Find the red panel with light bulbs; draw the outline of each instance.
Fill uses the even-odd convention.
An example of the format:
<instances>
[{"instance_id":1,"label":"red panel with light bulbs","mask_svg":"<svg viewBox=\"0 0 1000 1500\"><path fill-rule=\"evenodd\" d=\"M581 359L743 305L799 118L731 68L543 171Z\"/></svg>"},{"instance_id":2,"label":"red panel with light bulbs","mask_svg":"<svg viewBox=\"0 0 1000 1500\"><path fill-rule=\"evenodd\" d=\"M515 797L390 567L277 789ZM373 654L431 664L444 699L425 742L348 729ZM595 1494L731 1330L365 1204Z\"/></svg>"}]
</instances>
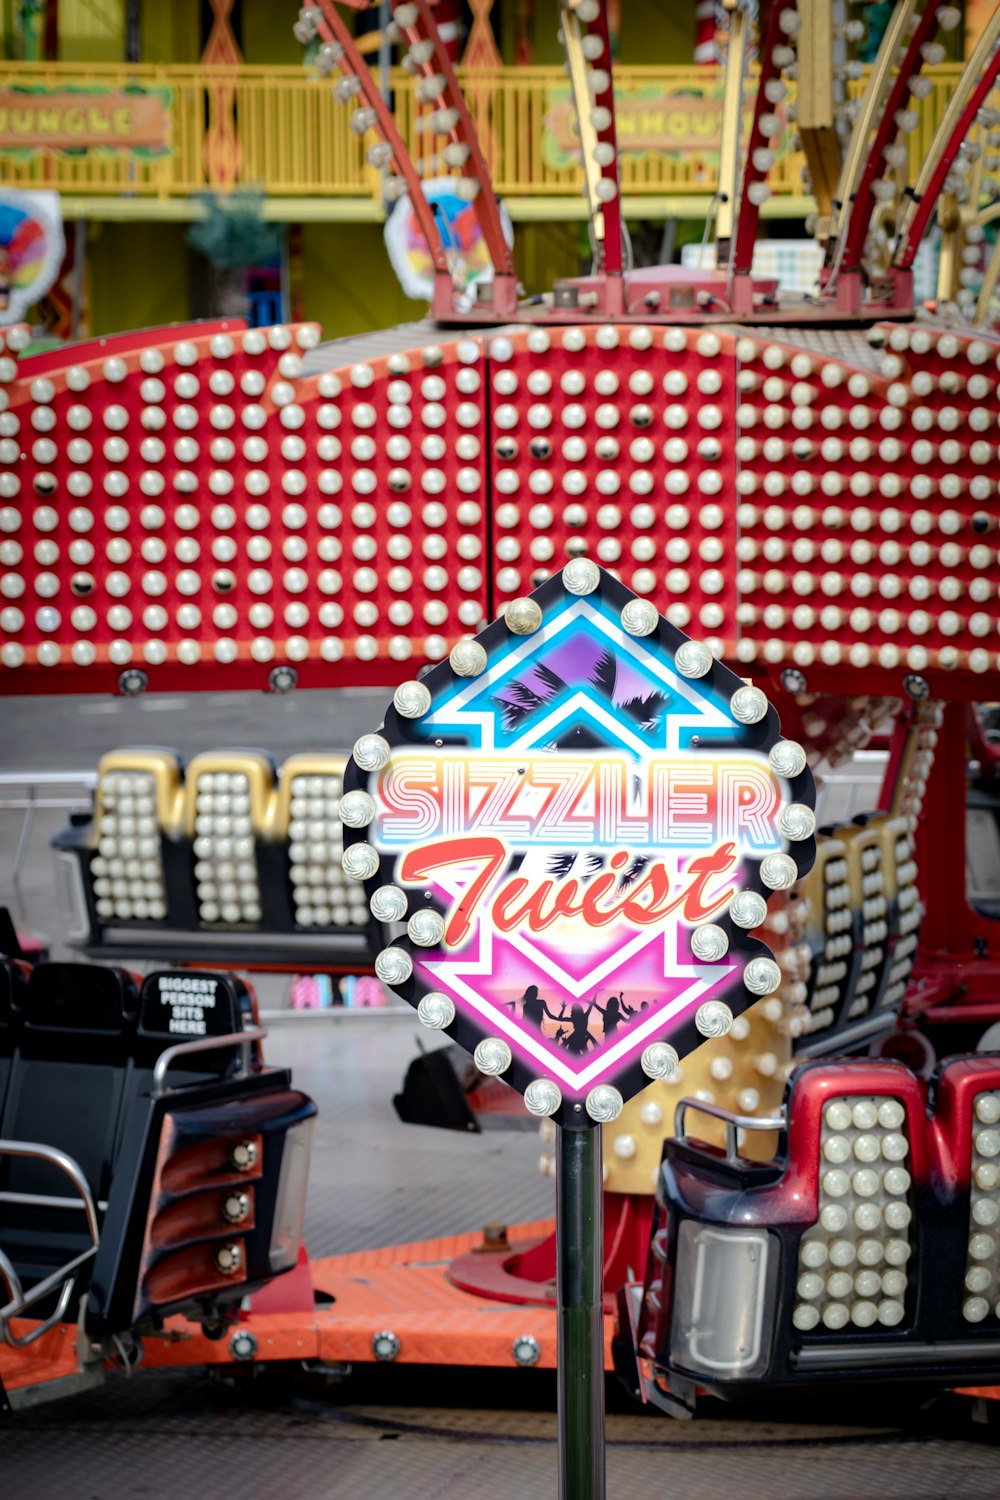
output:
<instances>
[{"instance_id":1,"label":"red panel with light bulbs","mask_svg":"<svg viewBox=\"0 0 1000 1500\"><path fill-rule=\"evenodd\" d=\"M154 687L266 686L271 663L291 663L308 685L392 680L407 673L406 661L442 658L454 639L483 620L487 592L482 560L486 527L481 471L484 428L480 342L466 338L303 380L300 353L316 345L318 331L305 327L206 332L176 340L161 333L126 352L109 354L100 344L76 347L56 369L50 355L9 367L0 454L0 658L5 691L100 691L117 686L122 671L140 668Z\"/></svg>"},{"instance_id":2,"label":"red panel with light bulbs","mask_svg":"<svg viewBox=\"0 0 1000 1500\"><path fill-rule=\"evenodd\" d=\"M734 545L735 341L731 333L680 328L608 327L537 330L495 336L489 344L495 609L514 595L527 592L574 555L590 555L652 601L678 628L707 639L717 652L731 657L735 646L737 597L731 567Z\"/></svg>"},{"instance_id":3,"label":"red panel with light bulbs","mask_svg":"<svg viewBox=\"0 0 1000 1500\"><path fill-rule=\"evenodd\" d=\"M267 685L274 666L290 666L302 686L389 684L405 678L574 555L591 555L741 670L807 672L811 689L897 694L906 673L929 673L933 697L981 698L997 672L997 340L922 323L835 332L668 326L539 327L445 341L306 377L300 356L319 342L317 328L172 330L3 364L5 408L0 415L0 691L106 691L139 668L151 690Z\"/></svg>"},{"instance_id":4,"label":"red panel with light bulbs","mask_svg":"<svg viewBox=\"0 0 1000 1500\"><path fill-rule=\"evenodd\" d=\"M741 660L790 660L801 667L832 666L965 670L978 674L997 672L996 501L997 341L921 326L895 325L876 330L886 341L877 359L863 334L812 336L809 349L747 337L740 340L741 430L740 508ZM830 359L822 349L824 342L845 353Z\"/></svg>"}]
</instances>

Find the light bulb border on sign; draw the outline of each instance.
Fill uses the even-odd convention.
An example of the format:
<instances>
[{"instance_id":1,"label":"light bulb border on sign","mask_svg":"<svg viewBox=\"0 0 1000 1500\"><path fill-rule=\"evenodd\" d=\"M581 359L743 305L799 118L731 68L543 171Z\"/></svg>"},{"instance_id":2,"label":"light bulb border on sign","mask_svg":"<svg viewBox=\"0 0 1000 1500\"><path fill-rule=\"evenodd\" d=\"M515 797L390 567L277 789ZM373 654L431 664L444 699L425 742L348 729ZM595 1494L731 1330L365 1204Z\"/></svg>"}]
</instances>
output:
<instances>
[{"instance_id":1,"label":"light bulb border on sign","mask_svg":"<svg viewBox=\"0 0 1000 1500\"><path fill-rule=\"evenodd\" d=\"M513 630L503 613L474 638L485 651L486 671L514 649L527 650L533 637L570 604L589 598L618 618L638 647L715 704L728 705L736 698L736 710L726 714L730 747L766 756L782 745L770 769L789 796L780 811L794 803L800 810L792 825L811 831L793 841L781 834L781 853L762 856L742 850L740 892L754 892L766 902L793 872L796 880L807 872L815 859L815 784L804 755L782 738L777 713L758 690L660 616L655 623L633 605L648 604L608 572L581 557L548 579L528 597L540 614L537 630L524 630L522 618L535 619L533 612L521 610ZM762 996L741 982L751 960L774 960L770 949L731 918L729 906L710 920L728 939L728 956L736 958L740 969L727 990L725 1004L713 997L671 1029L654 1033L612 1074L599 1071L575 1086L505 1044L491 1050L511 1061L499 1076L523 1095L533 1080L547 1076L558 1085L561 1103L551 1112L556 1123L573 1128L591 1127L600 1122L587 1103L596 1088L610 1084L626 1100L648 1085L652 1076L642 1065L654 1042L667 1042L683 1057L707 1039L728 1029L727 1008L734 1018ZM344 777L344 800L354 791L372 794L382 758L403 745L430 752L460 747L460 743L414 732L427 714L413 712L428 700L413 684L402 684L376 733L385 749L373 754L373 735L361 737L368 769L349 758ZM407 901L403 922L429 908L445 918L448 910L428 891L396 885L395 866L403 850L386 852L369 843L370 826L344 826L345 866L361 871L368 900L388 885L402 891ZM415 1008L436 988L414 972L414 961L427 959L428 949L413 942L402 923L391 929L379 968L395 994ZM449 1012L432 1002L433 1024L470 1054L498 1034L458 1005L448 1025L439 1025ZM456 671L448 658L421 674L420 685L430 697L429 714L445 695L470 688L478 676ZM800 765L795 775L784 774L778 766ZM700 736L692 740L692 754L697 755ZM758 963L752 973L771 972Z\"/></svg>"}]
</instances>

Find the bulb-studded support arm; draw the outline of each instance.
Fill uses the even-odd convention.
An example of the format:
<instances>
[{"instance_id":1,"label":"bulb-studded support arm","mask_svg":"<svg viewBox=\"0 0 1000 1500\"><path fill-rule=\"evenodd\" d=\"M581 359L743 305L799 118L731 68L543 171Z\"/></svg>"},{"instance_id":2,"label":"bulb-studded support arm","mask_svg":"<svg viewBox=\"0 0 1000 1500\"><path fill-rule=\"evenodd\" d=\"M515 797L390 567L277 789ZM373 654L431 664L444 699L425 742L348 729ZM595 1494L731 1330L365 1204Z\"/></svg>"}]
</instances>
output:
<instances>
[{"instance_id":1,"label":"bulb-studded support arm","mask_svg":"<svg viewBox=\"0 0 1000 1500\"><path fill-rule=\"evenodd\" d=\"M497 198L492 188L488 167L451 61L426 0L407 0L395 8L393 19L411 49L409 55L421 75L417 96L435 104L434 118L448 141L442 155L447 166L459 168L494 269L492 296L494 313L505 318L513 315L517 305L517 285L511 249L505 235Z\"/></svg>"},{"instance_id":2,"label":"bulb-studded support arm","mask_svg":"<svg viewBox=\"0 0 1000 1500\"><path fill-rule=\"evenodd\" d=\"M561 30L578 124L586 193L594 235L595 269L616 280L608 287L608 315L625 310L624 292L620 280L623 271L621 199L616 132L614 90L607 8L597 0L566 0L560 7Z\"/></svg>"},{"instance_id":3,"label":"bulb-studded support arm","mask_svg":"<svg viewBox=\"0 0 1000 1500\"><path fill-rule=\"evenodd\" d=\"M353 93L363 96L365 108L371 113L365 126L378 134L390 151L393 164L405 184L416 217L427 243L434 267L434 291L432 307L436 316L453 316L454 296L450 265L435 217L389 107L377 86L351 34L331 0L322 0L303 12L298 25L311 25L323 43L318 60L321 69L330 72L335 65L343 76L335 87L344 89L342 102L348 103ZM366 8L362 5L353 5L354 10Z\"/></svg>"},{"instance_id":4,"label":"bulb-studded support arm","mask_svg":"<svg viewBox=\"0 0 1000 1500\"><path fill-rule=\"evenodd\" d=\"M988 23L950 101L929 153L928 160L912 192L899 231L895 263L903 270L911 269L918 248L946 179L976 117L1000 76L1000 9Z\"/></svg>"},{"instance_id":5,"label":"bulb-studded support arm","mask_svg":"<svg viewBox=\"0 0 1000 1500\"><path fill-rule=\"evenodd\" d=\"M984 184L985 169L991 133L1000 119L1000 109L990 109L984 106L977 117L976 125L967 139L978 147L972 161L967 185L960 186L946 182L937 204L936 221L941 234L936 294L938 303L956 300L964 301L969 312L975 305L975 298L964 288L963 275L965 268L964 251L971 243L979 244L985 236L980 208Z\"/></svg>"},{"instance_id":6,"label":"bulb-studded support arm","mask_svg":"<svg viewBox=\"0 0 1000 1500\"><path fill-rule=\"evenodd\" d=\"M916 85L938 29L950 29L960 16L955 7L938 5L932 1L920 16L888 96L866 161L838 237L827 245L827 262L839 267L837 280L850 307L856 311L862 294L860 274L868 234L879 197L879 183L887 181L886 173L890 166L888 155L905 135L904 126L913 124L907 115L911 97L917 97Z\"/></svg>"},{"instance_id":7,"label":"bulb-studded support arm","mask_svg":"<svg viewBox=\"0 0 1000 1500\"><path fill-rule=\"evenodd\" d=\"M733 312L753 313L753 298L751 274L754 245L757 237L761 205L771 193L766 180L773 161L773 151L769 143L781 130L781 123L774 111L784 89L780 73L795 61L794 43L802 24L795 0L774 0L761 47L759 80L745 162L731 257L728 295Z\"/></svg>"},{"instance_id":8,"label":"bulb-studded support arm","mask_svg":"<svg viewBox=\"0 0 1000 1500\"><path fill-rule=\"evenodd\" d=\"M990 306L1000 279L1000 238L998 238L989 256L972 319L973 324L980 327L985 326L989 319ZM993 209L980 221L985 223L1000 216L1000 205L994 205Z\"/></svg>"},{"instance_id":9,"label":"bulb-studded support arm","mask_svg":"<svg viewBox=\"0 0 1000 1500\"><path fill-rule=\"evenodd\" d=\"M737 0L736 4L726 6L729 16L728 44L725 61L723 102L716 218L717 264L728 261L738 196L743 97L747 67L748 18L744 0Z\"/></svg>"},{"instance_id":10,"label":"bulb-studded support arm","mask_svg":"<svg viewBox=\"0 0 1000 1500\"><path fill-rule=\"evenodd\" d=\"M913 20L918 0L903 0L897 6L881 41L853 126L834 195L830 231L825 240L826 247L825 266L834 269L843 253L843 230L863 173L870 161L876 169L878 161L876 134L883 125L888 141L894 116L887 106L888 93L899 80L894 74L898 56L906 51L908 34L920 22Z\"/></svg>"},{"instance_id":11,"label":"bulb-studded support arm","mask_svg":"<svg viewBox=\"0 0 1000 1500\"><path fill-rule=\"evenodd\" d=\"M835 0L798 0L802 26L798 37L797 124L808 175L817 205L817 239L824 239L828 233L842 167L843 153L836 120L841 107L840 93L846 95L846 80L860 70L860 64L846 61L846 41L862 23L840 21Z\"/></svg>"}]
</instances>

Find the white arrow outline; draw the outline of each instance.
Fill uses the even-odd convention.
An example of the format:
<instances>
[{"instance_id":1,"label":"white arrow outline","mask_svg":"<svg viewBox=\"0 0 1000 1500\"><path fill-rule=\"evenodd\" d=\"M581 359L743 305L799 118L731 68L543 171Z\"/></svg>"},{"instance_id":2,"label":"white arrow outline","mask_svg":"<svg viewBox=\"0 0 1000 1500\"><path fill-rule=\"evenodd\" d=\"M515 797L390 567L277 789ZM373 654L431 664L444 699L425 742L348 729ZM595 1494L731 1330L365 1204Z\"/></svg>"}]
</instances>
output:
<instances>
[{"instance_id":1,"label":"white arrow outline","mask_svg":"<svg viewBox=\"0 0 1000 1500\"><path fill-rule=\"evenodd\" d=\"M463 976L494 975L493 954L494 929L480 920L479 927L479 952L476 957L457 961L446 959L434 961L415 953L414 960L429 971L436 985L443 984L449 987L495 1028L505 1034L546 1067L558 1074L569 1086L582 1089L661 1032L664 1025L681 1010L715 990L729 976L736 972L737 965L716 964L692 965L678 964L664 979L688 979L692 981L677 997L656 1009L640 1023L632 1023L623 1037L610 1048L600 1048L589 1065L578 1072L552 1052L538 1039L464 982ZM665 949L672 930L676 942L679 924L675 922L671 929L653 929L642 945L658 936L663 936Z\"/></svg>"},{"instance_id":2,"label":"white arrow outline","mask_svg":"<svg viewBox=\"0 0 1000 1500\"><path fill-rule=\"evenodd\" d=\"M624 652L651 675L692 706L691 714L665 714L666 743L662 748L669 752L679 750L679 731L682 727L736 730L735 722L695 689L691 681L676 674L642 646L640 642L611 621L585 598L576 598L562 611L533 634L515 646L484 672L428 713L423 722L439 730L456 725L467 729L478 725L480 732L478 748L488 751L495 750L496 708L478 712L469 709L467 705L514 670L528 657L535 657L541 646L551 641L576 619L585 618L611 642L618 652ZM537 729L531 729L514 741L508 741L499 748L514 749L531 744L537 739ZM598 705L581 694L589 709L596 712ZM613 724L618 735L622 734L624 726L616 719ZM640 741L642 751L648 754L650 746Z\"/></svg>"},{"instance_id":3,"label":"white arrow outline","mask_svg":"<svg viewBox=\"0 0 1000 1500\"><path fill-rule=\"evenodd\" d=\"M446 984L495 1030L505 1035L571 1088L581 1091L661 1033L667 1022L712 991L737 971L737 964L675 964L668 972L668 943L673 935L675 961L680 922L676 919L668 926L638 932L633 941L611 953L581 981L568 974L520 933L516 941L507 940L577 999L658 937L664 938L664 980L690 979L682 993L630 1027L614 1046L600 1048L589 1063L578 1071L473 988L462 978L494 974L493 954L495 931L483 916L477 920L478 955L461 960L435 960L414 952L415 962L428 970L436 984ZM665 751L678 752L681 727L735 730L735 722L694 688L690 679L682 678L584 598L575 598L536 632L514 646L485 671L429 712L423 724L438 731L459 726L468 732L472 748L495 752L496 707L477 712L467 706L529 659L536 659L542 647L559 636L575 619L585 619L610 641L617 654L624 654L692 707L689 714L664 714ZM645 758L652 748L582 688L498 749L509 752L530 748L551 737L559 725L582 711L593 718L618 744ZM453 880L436 882L450 895L460 893L450 889ZM479 726L478 746L472 731Z\"/></svg>"}]
</instances>

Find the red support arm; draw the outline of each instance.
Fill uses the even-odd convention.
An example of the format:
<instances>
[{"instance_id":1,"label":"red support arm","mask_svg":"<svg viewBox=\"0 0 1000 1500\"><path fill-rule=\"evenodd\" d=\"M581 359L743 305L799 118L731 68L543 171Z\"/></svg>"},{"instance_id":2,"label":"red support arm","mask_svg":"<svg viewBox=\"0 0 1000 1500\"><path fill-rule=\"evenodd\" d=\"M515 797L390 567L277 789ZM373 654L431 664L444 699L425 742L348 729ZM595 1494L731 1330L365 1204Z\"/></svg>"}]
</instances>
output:
<instances>
[{"instance_id":1,"label":"red support arm","mask_svg":"<svg viewBox=\"0 0 1000 1500\"><path fill-rule=\"evenodd\" d=\"M896 263L903 271L912 268L916 253L952 164L974 121L978 111L995 85L1000 71L1000 50L996 50L968 101L935 167L927 188L919 202L915 213L904 231L896 257Z\"/></svg>"},{"instance_id":2,"label":"red support arm","mask_svg":"<svg viewBox=\"0 0 1000 1500\"><path fill-rule=\"evenodd\" d=\"M966 726L969 745L973 759L979 763L981 777L986 778L993 776L1000 777L1000 745L988 739L977 706L969 703L966 707Z\"/></svg>"},{"instance_id":3,"label":"red support arm","mask_svg":"<svg viewBox=\"0 0 1000 1500\"><path fill-rule=\"evenodd\" d=\"M452 274L436 220L424 193L406 146L396 126L392 113L375 84L363 57L331 0L320 0L323 18L317 22L317 30L323 41L339 45L343 49L338 63L343 73L357 77L366 102L376 114L378 132L391 149L396 167L405 182L412 206L434 262L436 278L447 277L450 286ZM355 4L354 9L365 8Z\"/></svg>"},{"instance_id":4,"label":"red support arm","mask_svg":"<svg viewBox=\"0 0 1000 1500\"><path fill-rule=\"evenodd\" d=\"M901 710L894 723L889 742L889 751L879 796L878 809L883 812L890 812L895 799L898 781L904 764L909 737L913 724L914 712L912 704Z\"/></svg>"},{"instance_id":5,"label":"red support arm","mask_svg":"<svg viewBox=\"0 0 1000 1500\"><path fill-rule=\"evenodd\" d=\"M413 0L420 16L420 25L400 28L411 45L421 39L421 29L434 48L434 56L423 65L424 76L432 76L436 71L445 79L444 102L446 107L455 109L459 117L457 124L449 133L452 143L465 145L469 152L463 171L464 177L478 180L480 189L473 201L474 210L496 275L511 277L515 275L512 254L505 235L496 195L493 191L488 167L479 143L477 133L444 43L442 41L427 0Z\"/></svg>"},{"instance_id":6,"label":"red support arm","mask_svg":"<svg viewBox=\"0 0 1000 1500\"><path fill-rule=\"evenodd\" d=\"M782 44L780 17L783 10L798 10L794 0L787 1L773 0L760 54L760 72L752 125L746 155L735 234L732 270L733 276L745 276L751 272L754 245L757 237L761 206L751 201L748 190L754 183L765 181L768 173L755 167L753 159L756 149L769 146L769 139L761 129L761 117L774 111L765 94L767 85L780 77L780 70L774 61L775 48Z\"/></svg>"},{"instance_id":7,"label":"red support arm","mask_svg":"<svg viewBox=\"0 0 1000 1500\"><path fill-rule=\"evenodd\" d=\"M867 161L843 231L845 246L841 267L844 272L856 272L860 267L869 228L876 205L873 184L885 167L884 153L898 135L897 115L909 103L912 80L920 73L923 63L923 47L932 40L938 29L937 5L931 0L920 19L898 71L880 118ZM827 262L831 263L837 241L831 240L828 245Z\"/></svg>"}]
</instances>

